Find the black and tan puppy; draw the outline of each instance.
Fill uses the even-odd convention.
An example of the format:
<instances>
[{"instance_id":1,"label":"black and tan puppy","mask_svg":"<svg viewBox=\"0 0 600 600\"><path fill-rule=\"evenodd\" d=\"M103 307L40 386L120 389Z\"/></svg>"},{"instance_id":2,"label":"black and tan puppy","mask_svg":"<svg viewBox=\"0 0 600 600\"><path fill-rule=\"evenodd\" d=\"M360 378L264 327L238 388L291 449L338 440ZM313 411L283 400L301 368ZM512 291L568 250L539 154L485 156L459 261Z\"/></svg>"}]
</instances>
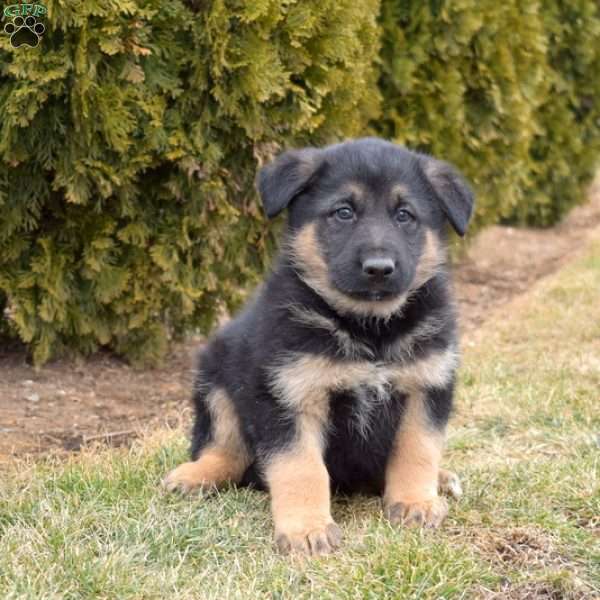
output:
<instances>
[{"instance_id":1,"label":"black and tan puppy","mask_svg":"<svg viewBox=\"0 0 600 600\"><path fill-rule=\"evenodd\" d=\"M243 312L213 337L201 355L194 397L196 412L192 449L193 461L177 467L164 481L168 489L189 490L232 482L261 484L270 491L277 544L281 550L317 554L327 553L340 544L341 534L330 513L330 490L382 492L385 513L392 522L437 527L447 514L447 502L438 495L438 485L457 491L458 480L440 467L446 424L450 415L458 355L454 309L448 283L446 244L447 222L462 236L472 215L473 197L468 185L450 165L381 140L363 139L326 147L287 151L260 172L257 183L267 216L273 217L288 208L288 221L280 255L269 277Z\"/></svg>"}]
</instances>

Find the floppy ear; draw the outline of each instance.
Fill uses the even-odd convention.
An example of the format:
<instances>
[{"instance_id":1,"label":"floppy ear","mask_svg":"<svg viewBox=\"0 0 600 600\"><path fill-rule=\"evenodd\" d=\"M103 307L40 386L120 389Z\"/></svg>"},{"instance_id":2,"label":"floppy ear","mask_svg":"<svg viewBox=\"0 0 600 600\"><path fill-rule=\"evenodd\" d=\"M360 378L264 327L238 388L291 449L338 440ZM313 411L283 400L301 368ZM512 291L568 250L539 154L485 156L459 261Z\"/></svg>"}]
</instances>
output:
<instances>
[{"instance_id":1,"label":"floppy ear","mask_svg":"<svg viewBox=\"0 0 600 600\"><path fill-rule=\"evenodd\" d=\"M266 215L270 218L275 217L288 206L290 202L308 186L313 180L323 163L319 158L319 150L311 148L296 150L291 150L284 153L272 162L261 169L257 177L257 185Z\"/></svg>"},{"instance_id":2,"label":"floppy ear","mask_svg":"<svg viewBox=\"0 0 600 600\"><path fill-rule=\"evenodd\" d=\"M428 157L424 157L423 171L428 181L432 187L443 210L453 227L459 235L464 236L474 208L474 195L469 185L458 171L448 163Z\"/></svg>"}]
</instances>

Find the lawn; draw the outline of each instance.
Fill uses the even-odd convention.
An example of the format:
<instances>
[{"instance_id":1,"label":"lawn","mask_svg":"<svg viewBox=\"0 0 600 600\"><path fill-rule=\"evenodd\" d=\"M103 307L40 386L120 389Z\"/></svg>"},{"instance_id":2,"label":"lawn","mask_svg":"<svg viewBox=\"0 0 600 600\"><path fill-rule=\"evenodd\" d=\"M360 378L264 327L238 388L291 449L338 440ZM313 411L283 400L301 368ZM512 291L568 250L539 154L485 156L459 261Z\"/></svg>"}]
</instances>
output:
<instances>
[{"instance_id":1,"label":"lawn","mask_svg":"<svg viewBox=\"0 0 600 600\"><path fill-rule=\"evenodd\" d=\"M464 346L457 411L450 430L445 465L460 474L465 492L462 500L450 502L450 516L440 531L393 530L382 518L378 498L336 498L332 512L345 533L345 545L335 556L308 560L282 558L273 552L267 496L254 490L230 489L210 497L183 497L162 492L159 479L186 456L187 443L183 431L151 432L127 450L86 449L68 460L53 458L12 464L2 472L0 495L0 598L206 599L246 598L374 598L600 598L600 242L594 242L575 260L498 311Z\"/></svg>"}]
</instances>

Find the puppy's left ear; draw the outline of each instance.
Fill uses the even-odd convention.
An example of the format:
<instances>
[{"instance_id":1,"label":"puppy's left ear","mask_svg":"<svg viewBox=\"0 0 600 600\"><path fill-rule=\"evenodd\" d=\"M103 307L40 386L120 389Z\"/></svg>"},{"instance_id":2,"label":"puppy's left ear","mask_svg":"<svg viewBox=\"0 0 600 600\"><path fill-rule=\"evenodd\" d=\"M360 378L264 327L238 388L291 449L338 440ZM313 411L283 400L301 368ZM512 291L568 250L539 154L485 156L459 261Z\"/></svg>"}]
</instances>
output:
<instances>
[{"instance_id":1,"label":"puppy's left ear","mask_svg":"<svg viewBox=\"0 0 600 600\"><path fill-rule=\"evenodd\" d=\"M320 150L313 148L307 148L296 150L291 150L282 154L271 163L262 168L259 172L257 178L257 187L267 216L271 218L275 217L289 205L292 200L308 187L324 164L320 157Z\"/></svg>"},{"instance_id":2,"label":"puppy's left ear","mask_svg":"<svg viewBox=\"0 0 600 600\"><path fill-rule=\"evenodd\" d=\"M458 171L451 165L443 161L423 156L422 166L425 176L432 187L443 210L453 227L459 235L464 236L469 222L473 213L475 198L470 186Z\"/></svg>"}]
</instances>

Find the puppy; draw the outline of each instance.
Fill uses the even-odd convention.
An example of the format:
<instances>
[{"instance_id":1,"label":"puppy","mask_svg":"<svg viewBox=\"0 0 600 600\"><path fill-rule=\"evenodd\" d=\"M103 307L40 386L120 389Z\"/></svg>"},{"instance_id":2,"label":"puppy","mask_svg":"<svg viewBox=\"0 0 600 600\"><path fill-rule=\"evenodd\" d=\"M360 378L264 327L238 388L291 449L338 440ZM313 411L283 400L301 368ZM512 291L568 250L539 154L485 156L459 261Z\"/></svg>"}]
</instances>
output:
<instances>
[{"instance_id":1,"label":"puppy","mask_svg":"<svg viewBox=\"0 0 600 600\"><path fill-rule=\"evenodd\" d=\"M192 461L175 468L165 479L167 489L213 488L231 482L265 487L270 492L276 544L283 553L327 554L341 544L341 532L330 515L330 491L382 493L385 516L393 523L437 527L447 514L447 501L438 495L438 485L457 495L460 490L457 476L440 469L445 429L451 410L458 355L455 315L447 273L447 222L463 236L473 211L474 196L463 178L448 164L381 140L366 138L330 146L287 151L259 172L258 188L268 218L289 210L281 251L270 275L242 312L212 337L201 355L194 392L196 414L192 445Z\"/></svg>"}]
</instances>

